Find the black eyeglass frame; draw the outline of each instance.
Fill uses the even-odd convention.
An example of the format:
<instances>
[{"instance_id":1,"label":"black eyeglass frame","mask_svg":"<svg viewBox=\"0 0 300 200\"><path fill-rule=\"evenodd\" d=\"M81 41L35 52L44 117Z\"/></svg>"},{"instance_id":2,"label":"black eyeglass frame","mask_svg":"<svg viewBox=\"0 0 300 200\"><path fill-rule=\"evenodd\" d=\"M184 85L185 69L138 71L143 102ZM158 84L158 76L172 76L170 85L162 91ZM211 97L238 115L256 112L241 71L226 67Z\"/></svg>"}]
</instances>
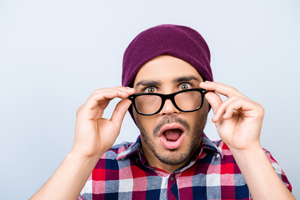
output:
<instances>
[{"instance_id":1,"label":"black eyeglass frame","mask_svg":"<svg viewBox=\"0 0 300 200\"><path fill-rule=\"evenodd\" d=\"M203 104L204 95L209 91L201 88L195 88L193 89L182 90L174 93L169 94L153 93L136 93L132 95L128 96L128 100L129 98L133 103L133 105L138 114L148 116L154 115L160 112L162 109L167 99L170 99L173 104L175 107L177 109L182 112L193 112L198 110L201 109L201 108ZM177 105L174 98L175 96L176 95L180 93L188 92L191 91L199 91L201 94L202 99L199 107L193 110L188 110L188 111L180 109ZM161 97L162 101L161 106L156 112L149 114L147 114L139 112L136 106L135 102L135 98L139 96L143 96L145 95L149 95L153 96L153 95Z\"/></svg>"}]
</instances>

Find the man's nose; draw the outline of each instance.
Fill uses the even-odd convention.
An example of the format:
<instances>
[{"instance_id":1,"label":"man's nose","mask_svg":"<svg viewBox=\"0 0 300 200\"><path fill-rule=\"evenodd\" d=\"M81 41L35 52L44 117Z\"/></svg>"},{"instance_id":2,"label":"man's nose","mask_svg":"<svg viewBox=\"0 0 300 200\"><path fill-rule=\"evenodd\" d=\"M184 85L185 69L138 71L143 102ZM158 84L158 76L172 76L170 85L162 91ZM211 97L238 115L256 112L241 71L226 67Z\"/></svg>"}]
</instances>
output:
<instances>
[{"instance_id":1,"label":"man's nose","mask_svg":"<svg viewBox=\"0 0 300 200\"><path fill-rule=\"evenodd\" d=\"M170 99L166 99L166 100L162 109L160 112L160 115L166 115L170 114L179 113L179 111L174 105Z\"/></svg>"}]
</instances>

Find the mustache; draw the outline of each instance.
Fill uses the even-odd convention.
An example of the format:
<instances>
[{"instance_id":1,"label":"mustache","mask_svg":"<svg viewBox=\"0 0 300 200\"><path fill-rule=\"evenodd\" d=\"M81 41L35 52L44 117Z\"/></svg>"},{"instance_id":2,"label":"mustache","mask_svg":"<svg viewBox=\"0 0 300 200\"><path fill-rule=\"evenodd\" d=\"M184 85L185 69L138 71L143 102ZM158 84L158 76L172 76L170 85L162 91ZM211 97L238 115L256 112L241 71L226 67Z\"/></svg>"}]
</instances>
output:
<instances>
[{"instance_id":1,"label":"mustache","mask_svg":"<svg viewBox=\"0 0 300 200\"><path fill-rule=\"evenodd\" d=\"M156 136L157 136L159 131L162 127L163 126L170 123L177 123L183 126L187 131L188 133L190 130L190 126L186 120L179 118L173 115L171 116L167 116L163 117L163 118L156 126L153 131L153 135Z\"/></svg>"}]
</instances>

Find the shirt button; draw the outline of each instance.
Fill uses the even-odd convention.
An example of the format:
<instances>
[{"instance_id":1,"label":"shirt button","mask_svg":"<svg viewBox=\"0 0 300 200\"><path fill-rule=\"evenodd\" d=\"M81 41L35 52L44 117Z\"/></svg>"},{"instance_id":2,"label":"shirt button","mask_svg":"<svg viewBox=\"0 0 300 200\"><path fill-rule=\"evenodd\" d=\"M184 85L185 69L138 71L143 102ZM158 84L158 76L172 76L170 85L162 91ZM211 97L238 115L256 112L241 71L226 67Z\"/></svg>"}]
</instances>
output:
<instances>
[{"instance_id":1,"label":"shirt button","mask_svg":"<svg viewBox=\"0 0 300 200\"><path fill-rule=\"evenodd\" d=\"M174 176L172 176L171 179L172 183L174 180Z\"/></svg>"}]
</instances>

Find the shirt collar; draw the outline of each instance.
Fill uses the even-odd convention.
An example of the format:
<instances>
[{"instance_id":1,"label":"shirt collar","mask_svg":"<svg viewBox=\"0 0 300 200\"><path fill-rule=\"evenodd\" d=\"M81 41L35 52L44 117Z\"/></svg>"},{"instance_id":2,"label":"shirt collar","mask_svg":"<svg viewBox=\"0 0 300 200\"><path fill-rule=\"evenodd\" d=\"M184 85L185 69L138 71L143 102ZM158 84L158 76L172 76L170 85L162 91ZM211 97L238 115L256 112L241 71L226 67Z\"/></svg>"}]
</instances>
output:
<instances>
[{"instance_id":1,"label":"shirt collar","mask_svg":"<svg viewBox=\"0 0 300 200\"><path fill-rule=\"evenodd\" d=\"M124 151L119 152L117 157L116 160L123 160L128 158L132 155L142 152L141 145L141 138L142 137L138 136L137 140L129 146L127 147L129 148L122 150ZM222 153L212 141L207 137L205 133L203 133L202 136L202 146L199 155L201 154L202 150L210 150L216 153L218 153L223 159L223 155Z\"/></svg>"},{"instance_id":2,"label":"shirt collar","mask_svg":"<svg viewBox=\"0 0 300 200\"><path fill-rule=\"evenodd\" d=\"M211 150L217 153L223 158L223 155L221 151L216 145L216 144L209 139L204 132L202 135L203 148L206 149Z\"/></svg>"},{"instance_id":3,"label":"shirt collar","mask_svg":"<svg viewBox=\"0 0 300 200\"><path fill-rule=\"evenodd\" d=\"M132 155L137 154L135 153L140 153L141 149L140 146L141 148L141 138L142 137L138 136L137 140L129 146L127 147L129 148L125 149L119 153L118 154L117 158L115 159L118 160L122 160L126 159Z\"/></svg>"}]
</instances>

